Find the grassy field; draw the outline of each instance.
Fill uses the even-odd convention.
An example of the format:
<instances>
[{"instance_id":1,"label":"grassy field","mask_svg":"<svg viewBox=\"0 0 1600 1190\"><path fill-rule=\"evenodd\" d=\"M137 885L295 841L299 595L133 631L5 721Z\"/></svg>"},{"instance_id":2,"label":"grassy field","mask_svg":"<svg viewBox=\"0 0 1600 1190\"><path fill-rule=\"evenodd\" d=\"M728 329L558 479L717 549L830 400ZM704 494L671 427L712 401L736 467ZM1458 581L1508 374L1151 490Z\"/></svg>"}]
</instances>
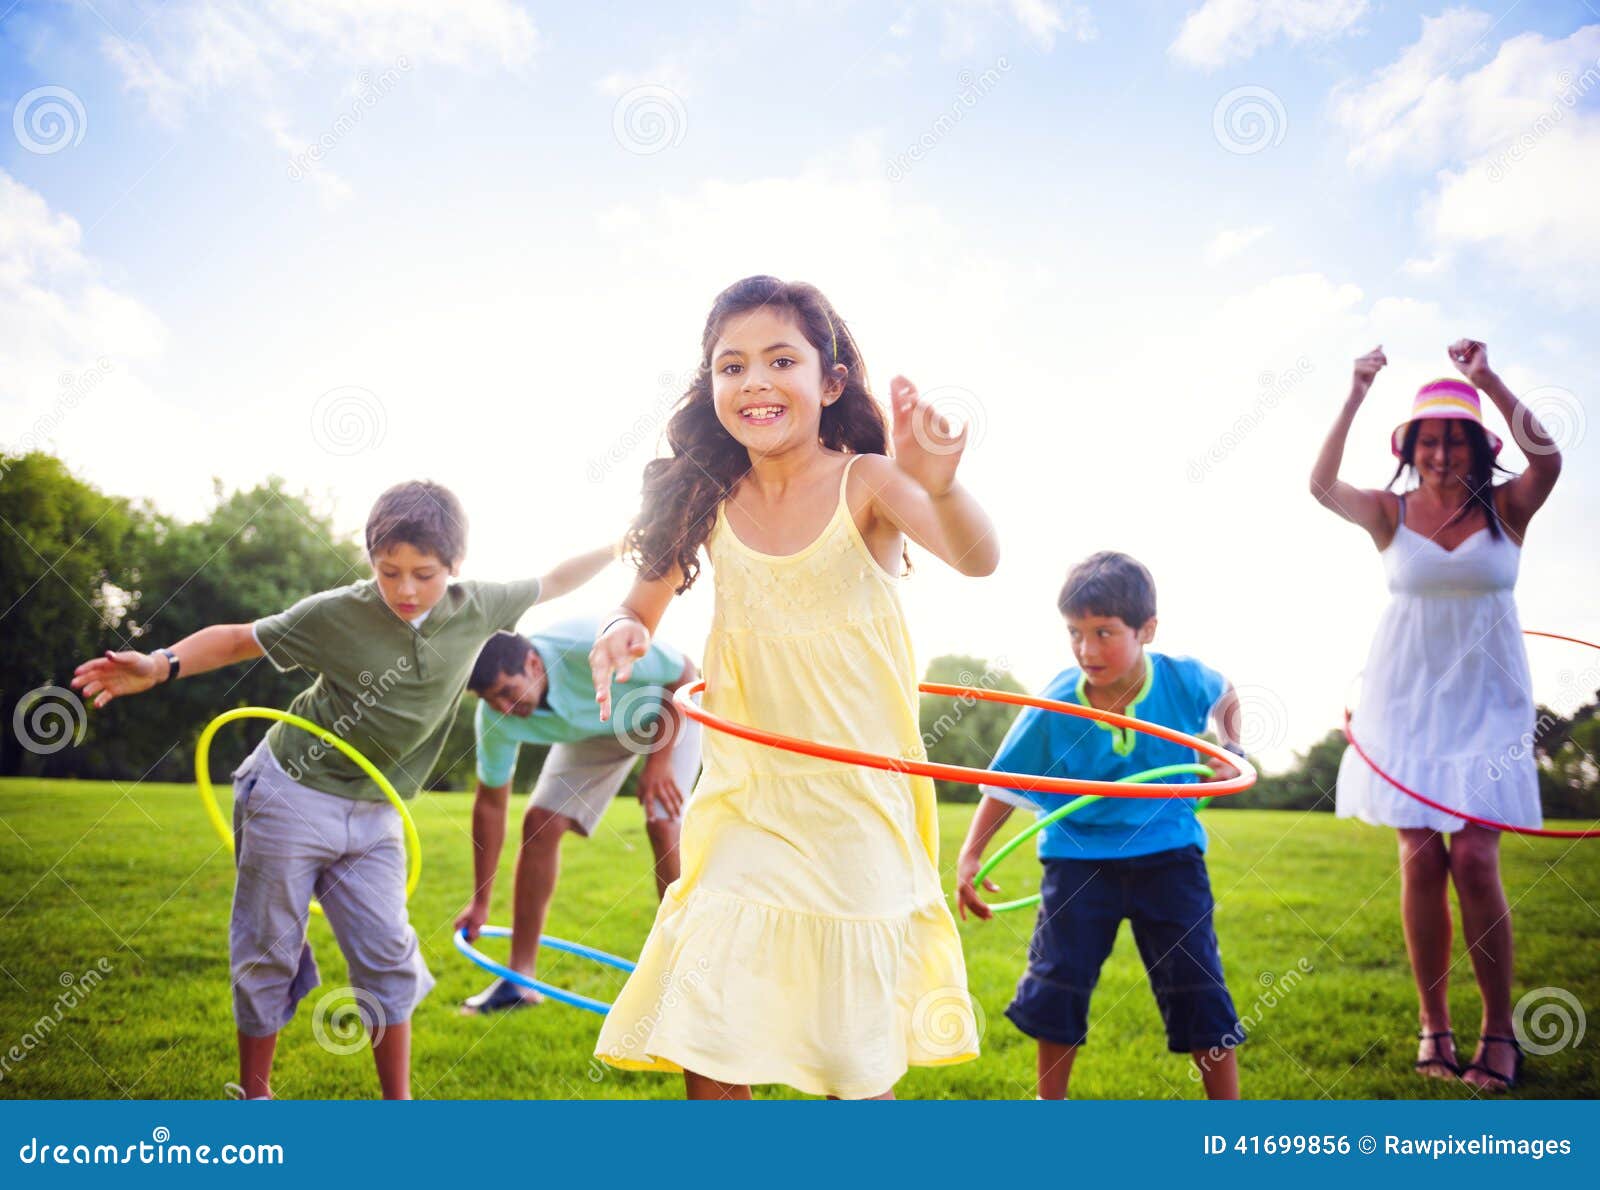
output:
<instances>
[{"instance_id":1,"label":"grassy field","mask_svg":"<svg viewBox=\"0 0 1600 1190\"><path fill-rule=\"evenodd\" d=\"M189 787L0 780L0 1097L215 1098L236 1075L225 951L232 869ZM1240 1054L1245 1094L1257 1098L1467 1097L1465 1086L1424 1081L1411 1074L1415 1007L1398 919L1396 866L1392 833L1312 813L1212 812L1210 864L1228 981L1253 1038ZM469 888L469 797L425 794L413 806L424 843L425 869L411 912L439 985L416 1015L415 1092L429 1098L677 1097L677 1078L600 1070L589 1061L598 1018L557 1005L490 1019L461 1018L455 1006L487 980L450 945L451 922ZM1592 1013L1600 1000L1600 844L1506 838L1503 854L1517 930L1517 996L1545 987L1562 988ZM1125 928L1095 996L1089 1046L1079 1058L1072 1089L1081 1098L1198 1098L1187 1059L1169 1054L1131 937ZM568 839L550 932L622 954L636 954L652 920L655 900L638 805L619 802L592 840ZM1001 1015L1025 960L1031 914L962 926L973 993L988 1019L980 1061L909 1074L898 1087L901 1097L1031 1098L1032 1045ZM276 1090L290 1098L372 1097L377 1085L367 1051L329 1052L313 1034L314 1006L347 978L326 922L313 918L312 936L324 977L280 1041ZM1594 1020L1579 1043L1531 1061L1519 1096L1594 1097L1600 1093L1600 1020ZM549 954L544 977L606 1000L622 975ZM1451 997L1465 1053L1477 1034L1479 1011L1460 937ZM944 806L943 860L949 869L971 807ZM1038 865L1017 855L1001 871L1009 895L1032 890ZM500 891L510 889L509 852Z\"/></svg>"}]
</instances>

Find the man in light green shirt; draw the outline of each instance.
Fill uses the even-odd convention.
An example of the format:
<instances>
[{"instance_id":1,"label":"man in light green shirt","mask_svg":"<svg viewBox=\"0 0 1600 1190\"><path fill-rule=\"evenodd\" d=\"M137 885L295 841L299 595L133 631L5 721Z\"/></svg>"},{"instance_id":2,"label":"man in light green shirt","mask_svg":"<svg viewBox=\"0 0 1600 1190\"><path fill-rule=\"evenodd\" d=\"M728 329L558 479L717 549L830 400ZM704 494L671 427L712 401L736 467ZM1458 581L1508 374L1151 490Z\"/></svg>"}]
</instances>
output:
<instances>
[{"instance_id":1,"label":"man in light green shirt","mask_svg":"<svg viewBox=\"0 0 1600 1190\"><path fill-rule=\"evenodd\" d=\"M515 876L511 969L532 978L548 908L556 882L561 837L569 830L586 837L595 829L638 759L644 757L639 792L654 858L658 896L678 875L678 842L681 807L699 770L700 728L672 705L672 692L698 676L694 664L675 648L657 641L634 665L628 681L615 685L615 710L609 722L601 722L588 654L599 628L596 618L584 616L526 636L499 632L484 646L468 684L481 697L475 717L478 782L473 823L476 881L474 895L455 923L473 939L487 919L495 874L505 835L510 784L523 743L551 744L528 804ZM474 1014L521 1007L541 1000L536 990L499 979L463 1004L463 1011Z\"/></svg>"}]
</instances>

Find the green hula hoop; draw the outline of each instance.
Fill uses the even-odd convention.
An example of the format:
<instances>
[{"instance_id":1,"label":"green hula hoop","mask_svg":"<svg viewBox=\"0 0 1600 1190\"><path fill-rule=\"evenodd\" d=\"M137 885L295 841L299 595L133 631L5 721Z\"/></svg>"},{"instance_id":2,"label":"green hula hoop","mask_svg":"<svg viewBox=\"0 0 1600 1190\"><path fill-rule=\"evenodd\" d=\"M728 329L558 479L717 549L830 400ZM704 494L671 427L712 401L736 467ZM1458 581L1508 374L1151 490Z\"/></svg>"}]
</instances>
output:
<instances>
[{"instance_id":1,"label":"green hula hoop","mask_svg":"<svg viewBox=\"0 0 1600 1190\"><path fill-rule=\"evenodd\" d=\"M999 862L1026 841L1032 838L1049 825L1071 814L1089 804L1103 799L1101 795L1084 795L1076 798L1052 812L1038 819L996 851L980 868L974 879L974 887L981 889L982 884ZM1202 764L1187 763L1154 768L1120 779L1119 783L1143 783L1161 780L1169 776L1186 775L1213 776L1214 770ZM1040 903L1040 894L1005 902L990 903L989 908L994 912L1005 912L1025 908ZM1200 800L1196 806L1197 811L1213 800L1208 797Z\"/></svg>"},{"instance_id":2,"label":"green hula hoop","mask_svg":"<svg viewBox=\"0 0 1600 1190\"><path fill-rule=\"evenodd\" d=\"M265 707L242 707L220 714L208 724L200 736L195 752L196 780L203 806L215 830L231 854L236 850L233 832L220 810L209 774L209 753L212 739L220 728L232 722L245 719L266 719L281 722L308 732L347 757L371 778L398 812L402 821L408 856L408 872L405 892L408 901L420 879L421 865L420 838L408 809L392 784L377 767L355 748L311 721L295 714ZM323 910L314 898L310 903L311 911L322 916Z\"/></svg>"}]
</instances>

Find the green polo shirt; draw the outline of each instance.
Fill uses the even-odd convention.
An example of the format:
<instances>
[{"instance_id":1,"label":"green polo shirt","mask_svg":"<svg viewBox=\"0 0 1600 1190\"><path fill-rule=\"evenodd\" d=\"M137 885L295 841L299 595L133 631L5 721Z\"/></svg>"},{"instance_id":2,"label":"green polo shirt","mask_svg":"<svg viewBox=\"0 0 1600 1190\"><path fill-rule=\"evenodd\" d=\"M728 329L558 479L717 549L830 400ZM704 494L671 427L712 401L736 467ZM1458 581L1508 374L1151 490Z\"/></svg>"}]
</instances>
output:
<instances>
[{"instance_id":1,"label":"green polo shirt","mask_svg":"<svg viewBox=\"0 0 1600 1190\"><path fill-rule=\"evenodd\" d=\"M474 663L486 639L499 629L510 630L540 595L537 578L509 583L470 581L453 583L418 628L388 609L372 579L310 596L282 613L256 621L252 629L267 658L281 671L302 668L317 674L315 682L295 698L288 709L347 741L380 769L405 799L413 796L430 775L440 755ZM383 800L384 795L362 771L340 753L299 729L277 722L266 735L273 755L292 779L319 791L357 800Z\"/></svg>"}]
</instances>

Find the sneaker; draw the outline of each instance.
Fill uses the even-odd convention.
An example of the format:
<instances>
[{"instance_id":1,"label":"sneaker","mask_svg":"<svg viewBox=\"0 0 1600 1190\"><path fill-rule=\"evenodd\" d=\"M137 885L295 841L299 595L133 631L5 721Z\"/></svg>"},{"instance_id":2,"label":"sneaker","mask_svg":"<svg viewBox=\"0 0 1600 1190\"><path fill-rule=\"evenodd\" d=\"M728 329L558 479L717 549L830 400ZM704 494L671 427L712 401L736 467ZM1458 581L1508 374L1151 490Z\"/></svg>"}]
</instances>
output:
<instances>
[{"instance_id":1,"label":"sneaker","mask_svg":"<svg viewBox=\"0 0 1600 1190\"><path fill-rule=\"evenodd\" d=\"M520 988L505 978L497 978L486 990L462 1001L461 1015L484 1015L538 1005L543 1002L543 997L534 990Z\"/></svg>"}]
</instances>

